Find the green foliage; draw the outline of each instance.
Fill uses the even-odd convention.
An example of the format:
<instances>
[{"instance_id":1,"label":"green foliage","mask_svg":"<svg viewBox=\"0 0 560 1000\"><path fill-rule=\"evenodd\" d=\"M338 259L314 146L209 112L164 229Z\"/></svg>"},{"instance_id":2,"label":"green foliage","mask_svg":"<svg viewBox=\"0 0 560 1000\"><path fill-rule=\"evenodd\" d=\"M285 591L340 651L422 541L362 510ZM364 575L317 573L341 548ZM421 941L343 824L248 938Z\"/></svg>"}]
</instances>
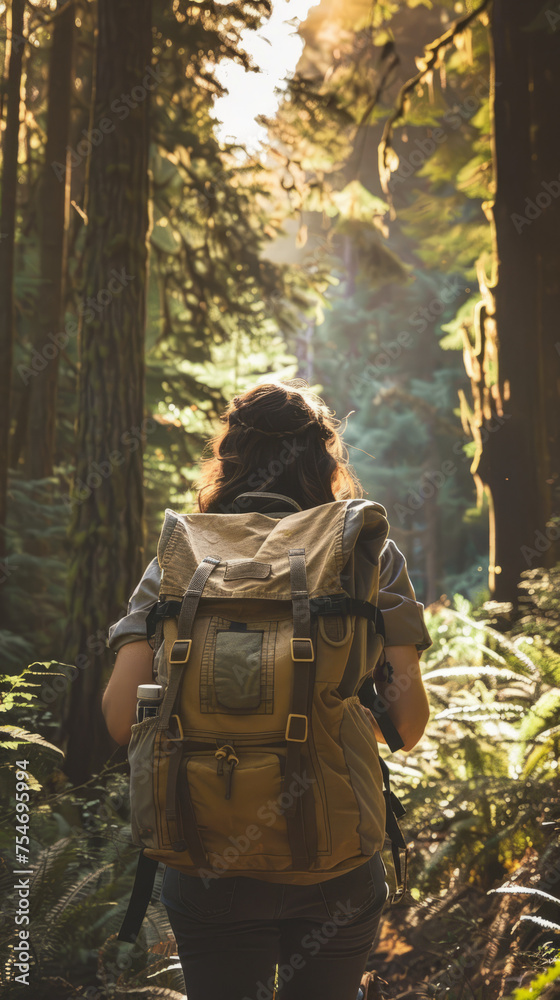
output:
<instances>
[{"instance_id":1,"label":"green foliage","mask_svg":"<svg viewBox=\"0 0 560 1000\"><path fill-rule=\"evenodd\" d=\"M389 760L394 785L408 812L402 822L412 849L410 861L410 883L417 908L416 925L424 926L436 954L439 926L435 912L440 906L457 915L448 925L445 952L450 955L455 944L462 953L469 942L469 977L451 967L453 979L440 967L431 973L419 996L457 1000L468 981L473 996L486 997L484 981L476 970L496 957L484 960L476 944L490 933L488 921L499 918L499 907L511 900L502 920L517 936L501 951L511 967L516 954L516 971L532 970L536 990L554 981L556 955L549 956L535 976L535 956L557 930L560 901L557 896L558 850L549 833L560 823L558 764L560 745L560 687L558 683L558 652L551 648L558 635L560 600L554 585L560 567L525 573L520 589L526 592L526 610L512 621L512 607L488 601L476 609L462 596L432 606L425 615L434 646L423 653L423 678L431 705L431 717L424 737L402 764L394 754ZM466 884L473 900L481 890L485 894L470 921L452 903L464 895ZM528 725L538 704L548 706L539 725ZM527 858L535 858L534 867L523 874ZM516 990L508 1000L533 995ZM533 912L518 912L532 902Z\"/></svg>"},{"instance_id":2,"label":"green foliage","mask_svg":"<svg viewBox=\"0 0 560 1000\"><path fill-rule=\"evenodd\" d=\"M544 972L539 974L529 983L527 987L521 987L515 990L510 1000L535 1000L546 992L546 995L552 997L551 993L549 994L547 989L550 984L560 980L560 958L558 958L550 968Z\"/></svg>"},{"instance_id":3,"label":"green foliage","mask_svg":"<svg viewBox=\"0 0 560 1000\"><path fill-rule=\"evenodd\" d=\"M558 696L560 689L547 685L524 637L513 639L496 631L485 619L475 620L465 613L466 601L456 598L454 607L437 605L429 613L429 629L435 644L426 652L423 676L433 710L427 737L407 759L407 766L418 767L419 782L409 790L409 805L419 827L424 858L421 881L426 889L451 882L455 865L484 883L512 870L523 842L544 846L543 835L535 823L536 813L547 819L557 778L558 732L550 745L544 741L560 721ZM527 726L537 690L548 696L551 708L545 719L549 730ZM526 764L537 746L547 747L528 773ZM433 812L434 797L441 811Z\"/></svg>"},{"instance_id":4,"label":"green foliage","mask_svg":"<svg viewBox=\"0 0 560 1000\"><path fill-rule=\"evenodd\" d=\"M3 759L0 783L0 799L4 821L0 834L0 892L4 903L0 926L0 985L3 998L20 995L22 986L14 980L15 947L21 929L28 930L32 958L28 984L34 998L54 1000L75 995L76 988L95 987L98 1000L135 995L135 989L150 997L163 996L166 988L182 996L183 980L177 961L169 958L172 947L172 934L164 908L157 902L162 881L160 872L141 936L132 948L115 940L128 903L138 852L130 843L127 779L122 764L110 764L82 788L74 790L59 768L61 751L36 730L49 731L50 721L38 696L44 679L57 676L60 664L34 663L17 678L0 677L0 743ZM22 867L22 855L29 863L29 911L21 909L22 917L15 921L16 895L14 869ZM20 758L26 757L29 823L15 808L16 780L21 780ZM30 851L15 858L15 834ZM27 720L28 731L3 720ZM158 987L152 988L152 976L158 976Z\"/></svg>"},{"instance_id":5,"label":"green foliage","mask_svg":"<svg viewBox=\"0 0 560 1000\"><path fill-rule=\"evenodd\" d=\"M5 620L11 627L0 632L3 653L2 664L4 669L15 674L26 664L50 651L61 650L65 626L66 534L70 508L66 501L67 485L61 468L60 473L45 480L27 480L21 470L11 470L9 479L5 569L3 587Z\"/></svg>"}]
</instances>

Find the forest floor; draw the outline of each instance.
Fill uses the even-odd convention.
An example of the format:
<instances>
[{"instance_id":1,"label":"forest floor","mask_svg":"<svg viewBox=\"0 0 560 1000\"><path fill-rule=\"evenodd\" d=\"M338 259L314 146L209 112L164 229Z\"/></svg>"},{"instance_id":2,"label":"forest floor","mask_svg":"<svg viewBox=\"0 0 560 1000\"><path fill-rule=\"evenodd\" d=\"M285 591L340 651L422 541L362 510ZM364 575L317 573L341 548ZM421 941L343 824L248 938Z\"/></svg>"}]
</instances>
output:
<instances>
[{"instance_id":1,"label":"forest floor","mask_svg":"<svg viewBox=\"0 0 560 1000\"><path fill-rule=\"evenodd\" d=\"M488 894L475 886L457 881L442 898L425 897L420 904L402 902L385 911L378 941L368 967L376 973L374 997L386 1000L507 1000L519 986L527 988L533 979L557 960L560 943L560 934L546 928L542 921L558 921L557 905L530 891L536 887L560 899L560 846L555 844L541 857L529 846L514 874L506 881L508 885L523 888L522 892ZM560 982L556 979L538 995L540 1000L550 1000L560 997Z\"/></svg>"}]
</instances>

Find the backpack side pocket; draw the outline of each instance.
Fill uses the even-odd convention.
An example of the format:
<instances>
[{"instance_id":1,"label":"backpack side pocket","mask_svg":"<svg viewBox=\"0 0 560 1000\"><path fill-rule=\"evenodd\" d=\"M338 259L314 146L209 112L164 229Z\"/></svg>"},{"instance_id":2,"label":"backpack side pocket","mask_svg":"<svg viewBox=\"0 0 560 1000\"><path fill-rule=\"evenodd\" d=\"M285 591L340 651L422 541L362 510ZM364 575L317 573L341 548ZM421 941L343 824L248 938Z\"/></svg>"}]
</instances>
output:
<instances>
[{"instance_id":1,"label":"backpack side pocket","mask_svg":"<svg viewBox=\"0 0 560 1000\"><path fill-rule=\"evenodd\" d=\"M157 848L161 846L158 831L157 811L154 790L155 786L154 777L156 767L154 753L158 721L157 717L151 717L133 725L131 729L131 737L128 748L128 758L130 766L130 809L132 842L139 847Z\"/></svg>"},{"instance_id":2,"label":"backpack side pocket","mask_svg":"<svg viewBox=\"0 0 560 1000\"><path fill-rule=\"evenodd\" d=\"M383 782L376 737L369 721L364 712L357 696L352 696L343 700L343 714L340 729L340 740L349 776L359 810L360 818L358 829L363 856L370 856L382 848L385 837L385 800L383 794Z\"/></svg>"}]
</instances>

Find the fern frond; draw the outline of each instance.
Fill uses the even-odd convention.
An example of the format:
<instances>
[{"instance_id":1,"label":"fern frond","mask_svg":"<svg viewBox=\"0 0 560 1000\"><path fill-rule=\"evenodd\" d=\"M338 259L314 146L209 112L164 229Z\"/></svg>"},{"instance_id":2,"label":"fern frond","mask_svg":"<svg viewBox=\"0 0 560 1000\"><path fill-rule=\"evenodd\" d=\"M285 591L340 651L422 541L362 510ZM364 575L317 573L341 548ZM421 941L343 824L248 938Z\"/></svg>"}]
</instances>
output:
<instances>
[{"instance_id":1,"label":"fern frond","mask_svg":"<svg viewBox=\"0 0 560 1000\"><path fill-rule=\"evenodd\" d=\"M90 895L103 885L102 873L112 870L113 864L107 864L85 876L60 899L55 906L46 914L45 919L48 923L54 923L67 908L83 900L86 896Z\"/></svg>"},{"instance_id":2,"label":"fern frond","mask_svg":"<svg viewBox=\"0 0 560 1000\"><path fill-rule=\"evenodd\" d=\"M502 886L495 889L489 890L487 894L497 893L520 894L535 895L546 899L560 906L560 899L542 890L524 886Z\"/></svg>"},{"instance_id":3,"label":"fern frond","mask_svg":"<svg viewBox=\"0 0 560 1000\"><path fill-rule=\"evenodd\" d=\"M25 744L35 744L54 752L64 758L64 754L62 750L35 733L28 732L28 731L15 726L2 723L0 726L0 738L3 732L12 738L7 741L2 741L1 745L9 749L16 749Z\"/></svg>"},{"instance_id":4,"label":"fern frond","mask_svg":"<svg viewBox=\"0 0 560 1000\"><path fill-rule=\"evenodd\" d=\"M123 987L117 987L114 994L116 997L123 996L132 998L137 997L144 997L148 994L148 1000L159 998L162 1000L185 1000L184 994L168 988L164 988L153 986L142 987L138 986L132 988L128 985Z\"/></svg>"},{"instance_id":5,"label":"fern frond","mask_svg":"<svg viewBox=\"0 0 560 1000\"><path fill-rule=\"evenodd\" d=\"M560 689L554 688L543 693L529 710L520 728L520 740L526 741L539 735L547 727L556 727L560 716Z\"/></svg>"},{"instance_id":6,"label":"fern frond","mask_svg":"<svg viewBox=\"0 0 560 1000\"><path fill-rule=\"evenodd\" d=\"M483 622L479 622L474 620L454 609L448 608L447 613L453 617L478 630L492 636L497 641L498 645L512 653L527 669L532 674L536 676L540 676L540 672L538 667L529 656L517 648L513 641L508 639L505 635Z\"/></svg>"},{"instance_id":7,"label":"fern frond","mask_svg":"<svg viewBox=\"0 0 560 1000\"><path fill-rule=\"evenodd\" d=\"M509 680L516 680L519 676L515 671L505 668L492 667L488 665L478 666L472 666L461 666L441 668L427 672L423 674L423 682L429 681L435 677L447 678L456 677L476 677L487 676L495 678L500 677Z\"/></svg>"},{"instance_id":8,"label":"fern frond","mask_svg":"<svg viewBox=\"0 0 560 1000\"><path fill-rule=\"evenodd\" d=\"M518 919L521 921L523 920L532 922L546 929L551 929L560 932L560 924L555 923L535 915L523 915Z\"/></svg>"}]
</instances>

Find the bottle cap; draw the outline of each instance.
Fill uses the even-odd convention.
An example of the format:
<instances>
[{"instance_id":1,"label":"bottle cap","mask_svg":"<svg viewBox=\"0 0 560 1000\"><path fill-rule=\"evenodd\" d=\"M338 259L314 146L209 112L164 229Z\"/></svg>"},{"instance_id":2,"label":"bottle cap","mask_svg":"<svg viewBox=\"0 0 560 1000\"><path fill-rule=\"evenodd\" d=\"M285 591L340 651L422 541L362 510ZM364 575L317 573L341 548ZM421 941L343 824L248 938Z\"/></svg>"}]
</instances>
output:
<instances>
[{"instance_id":1,"label":"bottle cap","mask_svg":"<svg viewBox=\"0 0 560 1000\"><path fill-rule=\"evenodd\" d=\"M137 699L156 701L161 700L163 692L162 686L157 684L142 684L137 686Z\"/></svg>"}]
</instances>

